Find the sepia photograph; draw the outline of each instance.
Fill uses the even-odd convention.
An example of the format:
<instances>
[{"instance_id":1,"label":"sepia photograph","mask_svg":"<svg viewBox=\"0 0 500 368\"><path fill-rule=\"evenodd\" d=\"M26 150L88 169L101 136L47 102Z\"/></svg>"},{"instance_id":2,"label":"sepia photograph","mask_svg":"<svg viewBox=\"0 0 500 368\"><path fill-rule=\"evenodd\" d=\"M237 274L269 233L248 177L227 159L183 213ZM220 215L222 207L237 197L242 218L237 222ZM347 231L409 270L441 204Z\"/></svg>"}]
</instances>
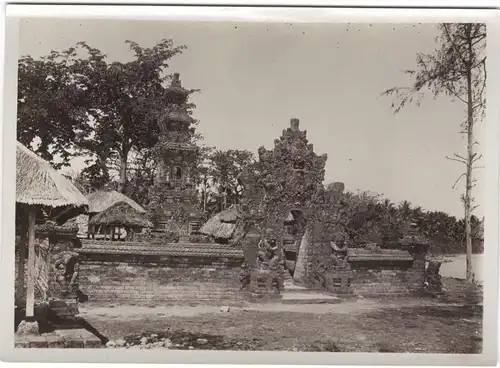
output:
<instances>
[{"instance_id":1,"label":"sepia photograph","mask_svg":"<svg viewBox=\"0 0 500 368\"><path fill-rule=\"evenodd\" d=\"M15 244L5 244L15 250L15 267L13 340L15 348L193 351L256 351L346 353L389 353L482 355L484 279L496 280L497 270L486 269L485 239L487 149L486 98L488 87L487 24L480 22L381 22L191 21L33 17L18 20L17 76L16 106L16 155L4 153L5 160L15 162Z\"/></svg>"}]
</instances>

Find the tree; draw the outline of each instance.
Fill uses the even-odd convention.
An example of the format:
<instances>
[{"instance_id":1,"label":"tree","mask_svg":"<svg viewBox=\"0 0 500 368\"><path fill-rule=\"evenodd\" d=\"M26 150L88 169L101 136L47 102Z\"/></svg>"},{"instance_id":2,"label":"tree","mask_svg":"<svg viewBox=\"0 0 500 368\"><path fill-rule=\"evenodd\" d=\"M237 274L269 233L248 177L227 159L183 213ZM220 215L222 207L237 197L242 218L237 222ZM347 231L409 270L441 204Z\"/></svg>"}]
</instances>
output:
<instances>
[{"instance_id":1,"label":"tree","mask_svg":"<svg viewBox=\"0 0 500 368\"><path fill-rule=\"evenodd\" d=\"M471 257L472 251L472 240L471 217L475 207L472 192L475 185L473 170L477 168L474 164L482 158L475 150L474 126L484 117L486 100L485 94L486 80L486 58L485 54L486 36L486 24L439 24L438 29L440 34L437 39L438 49L429 54L417 54L417 69L406 72L414 78L414 83L408 87L396 87L385 91L383 95L394 95L396 99L392 106L397 114L406 103L416 102L419 106L423 93L426 89L432 92L434 96L445 95L464 104L466 117L461 126L461 133L467 135L467 151L466 155L455 154L447 159L465 164L465 172L458 178L453 187L463 178L465 178L465 191L462 197L465 213L466 276L467 282L474 282Z\"/></svg>"},{"instance_id":2,"label":"tree","mask_svg":"<svg viewBox=\"0 0 500 368\"><path fill-rule=\"evenodd\" d=\"M90 135L91 129L87 112L92 103L83 84L84 78L81 74L82 61L76 58L76 48L70 48L62 51L52 51L49 55L36 60L29 56L22 56L18 63L18 100L17 123L17 140L29 147L38 140L39 144L34 150L40 156L48 161L56 168L67 166L73 154L72 150L77 141Z\"/></svg>"},{"instance_id":3,"label":"tree","mask_svg":"<svg viewBox=\"0 0 500 368\"><path fill-rule=\"evenodd\" d=\"M252 152L245 150L229 150L225 151L217 150L208 156L208 169L206 173L206 178L210 177L212 183L216 189L216 194L219 199L221 211L233 204L238 204L240 200L242 192L242 188L237 179L238 175L247 167L251 165L255 160Z\"/></svg>"},{"instance_id":4,"label":"tree","mask_svg":"<svg viewBox=\"0 0 500 368\"><path fill-rule=\"evenodd\" d=\"M87 51L88 55L83 70L86 76L85 85L94 104L90 112L95 121L93 136L79 143L84 150L100 157L104 154L108 165L112 165L118 172L118 191L126 192L128 162L130 153L152 148L157 142L159 133L158 122L168 113L170 101L164 85L170 76L165 74L170 59L181 52L186 46L174 46L173 41L165 39L151 48L144 48L131 41L126 41L133 54L133 60L128 62L108 62L105 55L83 42L77 45ZM185 109L191 109L193 105L187 105Z\"/></svg>"},{"instance_id":5,"label":"tree","mask_svg":"<svg viewBox=\"0 0 500 368\"><path fill-rule=\"evenodd\" d=\"M399 204L398 209L401 217L403 221L407 221L410 218L412 209L411 207L411 203L409 201L405 200Z\"/></svg>"},{"instance_id":6,"label":"tree","mask_svg":"<svg viewBox=\"0 0 500 368\"><path fill-rule=\"evenodd\" d=\"M152 149L145 148L138 152L133 152L130 159L129 168L127 171L127 182L131 184L127 186L126 191L127 196L128 196L143 206L147 206L149 203L149 188L153 187L156 172L155 157L154 153Z\"/></svg>"}]
</instances>

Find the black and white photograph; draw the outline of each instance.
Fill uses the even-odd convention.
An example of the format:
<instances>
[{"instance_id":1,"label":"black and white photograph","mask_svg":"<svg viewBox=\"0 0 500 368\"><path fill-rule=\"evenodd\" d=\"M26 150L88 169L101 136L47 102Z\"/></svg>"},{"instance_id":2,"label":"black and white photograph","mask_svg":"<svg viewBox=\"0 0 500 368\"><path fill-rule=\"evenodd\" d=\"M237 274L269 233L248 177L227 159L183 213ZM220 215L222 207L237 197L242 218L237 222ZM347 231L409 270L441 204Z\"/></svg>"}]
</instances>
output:
<instances>
[{"instance_id":1,"label":"black and white photograph","mask_svg":"<svg viewBox=\"0 0 500 368\"><path fill-rule=\"evenodd\" d=\"M485 238L487 172L488 154L487 93L489 89L489 28L485 22L383 22L205 21L40 17L25 17L17 22L16 89L4 91L15 96L16 154L4 152L4 162L15 162L15 198L3 197L4 204L11 200L12 244L3 244L14 256L2 262L14 264L12 340L16 349L101 349L112 352L133 350L182 351L219 351L481 355L485 349L483 303L486 278L496 284L497 269L486 268L485 248L498 246Z\"/></svg>"}]
</instances>

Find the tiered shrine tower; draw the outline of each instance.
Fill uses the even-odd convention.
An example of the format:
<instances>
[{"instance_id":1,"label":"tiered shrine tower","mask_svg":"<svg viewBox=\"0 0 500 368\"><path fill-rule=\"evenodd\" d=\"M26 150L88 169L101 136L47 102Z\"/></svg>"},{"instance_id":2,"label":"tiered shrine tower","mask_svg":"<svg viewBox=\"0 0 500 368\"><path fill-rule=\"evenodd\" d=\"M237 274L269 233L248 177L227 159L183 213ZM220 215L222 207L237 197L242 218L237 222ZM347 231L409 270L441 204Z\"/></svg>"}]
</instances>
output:
<instances>
[{"instance_id":1,"label":"tiered shrine tower","mask_svg":"<svg viewBox=\"0 0 500 368\"><path fill-rule=\"evenodd\" d=\"M188 235L197 230L201 224L202 214L196 209L196 191L192 176L199 153L198 148L192 141L193 130L192 126L193 120L187 112L186 107L189 91L183 88L178 73L175 73L170 86L167 91L167 100L171 107L166 115L159 122L160 135L157 146L157 171L153 191L151 208L155 221L157 231L164 231L172 222L180 229L181 235Z\"/></svg>"}]
</instances>

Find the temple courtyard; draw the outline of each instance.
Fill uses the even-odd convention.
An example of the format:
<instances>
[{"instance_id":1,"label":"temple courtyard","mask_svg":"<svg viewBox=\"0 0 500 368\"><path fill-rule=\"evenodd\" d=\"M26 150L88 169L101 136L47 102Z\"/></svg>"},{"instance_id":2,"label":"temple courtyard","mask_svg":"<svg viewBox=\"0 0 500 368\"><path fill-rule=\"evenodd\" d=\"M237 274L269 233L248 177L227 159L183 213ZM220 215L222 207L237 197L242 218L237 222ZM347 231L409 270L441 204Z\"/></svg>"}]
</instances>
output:
<instances>
[{"instance_id":1,"label":"temple courtyard","mask_svg":"<svg viewBox=\"0 0 500 368\"><path fill-rule=\"evenodd\" d=\"M272 301L259 303L207 304L178 305L170 304L117 305L91 302L80 307L80 314L101 333L109 339L107 348L139 348L225 350L278 350L301 351L368 352L434 353L480 353L482 348L482 305L471 299L471 292L464 292L465 284L460 280L445 277L446 296L437 299L412 297L356 298L345 299L338 302L287 303ZM481 290L476 290L477 297Z\"/></svg>"}]
</instances>

